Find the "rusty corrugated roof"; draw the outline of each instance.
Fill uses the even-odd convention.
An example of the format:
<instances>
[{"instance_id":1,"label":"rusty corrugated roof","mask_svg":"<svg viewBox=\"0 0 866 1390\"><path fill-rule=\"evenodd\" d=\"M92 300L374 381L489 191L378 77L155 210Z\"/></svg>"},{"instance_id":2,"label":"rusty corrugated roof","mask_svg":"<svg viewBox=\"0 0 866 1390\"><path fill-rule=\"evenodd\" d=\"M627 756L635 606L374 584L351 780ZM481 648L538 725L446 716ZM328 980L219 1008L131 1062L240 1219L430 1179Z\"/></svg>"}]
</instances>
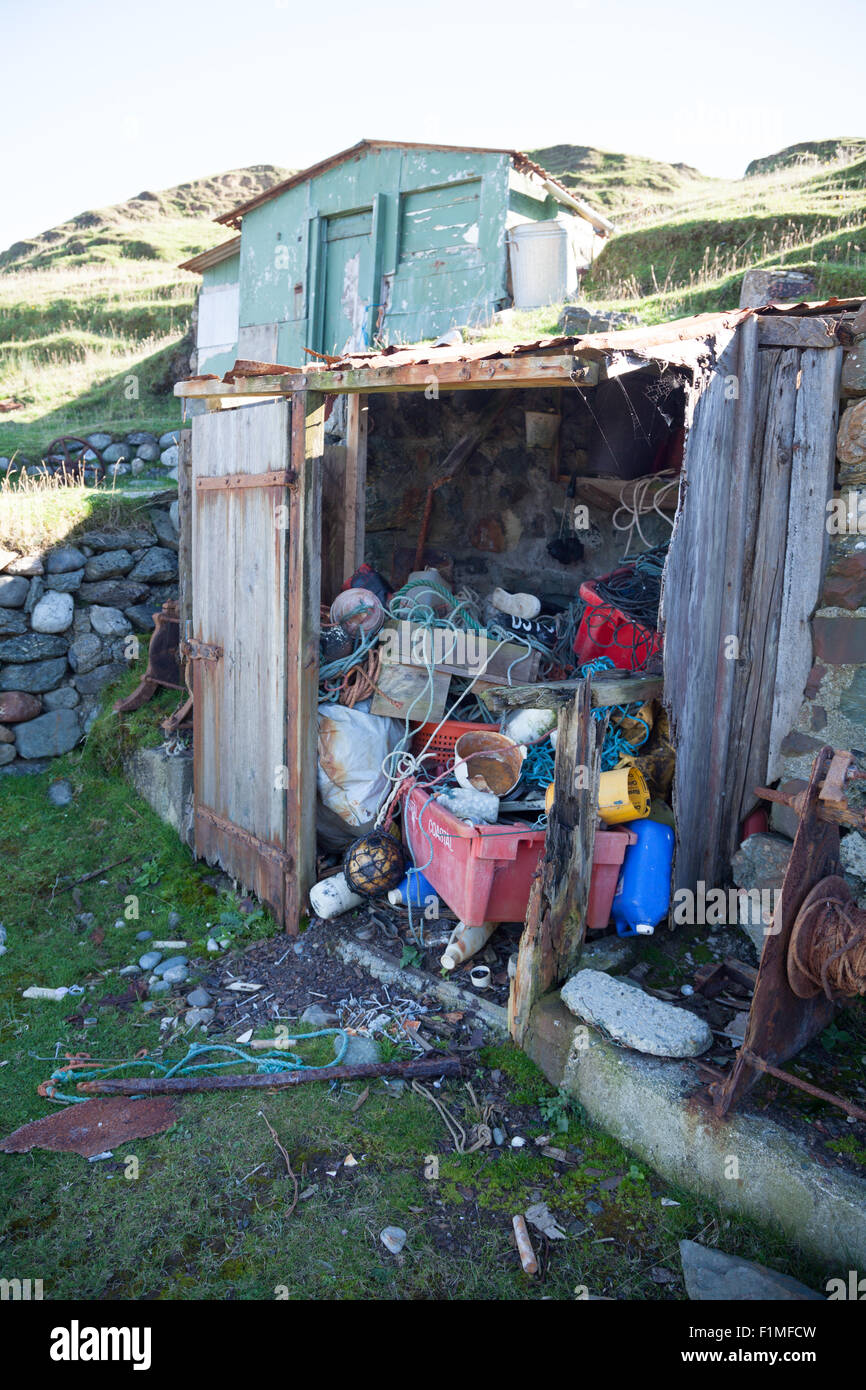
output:
<instances>
[{"instance_id":1,"label":"rusty corrugated roof","mask_svg":"<svg viewBox=\"0 0 866 1390\"><path fill-rule=\"evenodd\" d=\"M207 269L228 259L240 252L241 237L238 235L179 264L179 268L196 273L200 273Z\"/></svg>"}]
</instances>

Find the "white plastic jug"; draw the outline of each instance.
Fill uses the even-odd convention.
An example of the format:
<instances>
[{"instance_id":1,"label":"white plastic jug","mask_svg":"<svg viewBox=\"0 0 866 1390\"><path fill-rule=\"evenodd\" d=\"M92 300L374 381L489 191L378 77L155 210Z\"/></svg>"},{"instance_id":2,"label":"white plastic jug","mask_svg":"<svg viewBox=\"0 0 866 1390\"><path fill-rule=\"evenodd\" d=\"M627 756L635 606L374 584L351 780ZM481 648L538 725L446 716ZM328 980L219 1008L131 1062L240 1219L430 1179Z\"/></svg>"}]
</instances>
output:
<instances>
[{"instance_id":1,"label":"white plastic jug","mask_svg":"<svg viewBox=\"0 0 866 1390\"><path fill-rule=\"evenodd\" d=\"M497 924L488 920L480 926L470 927L462 922L458 922L440 959L443 969L451 971L482 949L493 933Z\"/></svg>"},{"instance_id":2,"label":"white plastic jug","mask_svg":"<svg viewBox=\"0 0 866 1390\"><path fill-rule=\"evenodd\" d=\"M318 882L310 891L310 903L316 915L323 920L329 920L362 904L363 899L350 888L344 873L340 872Z\"/></svg>"}]
</instances>

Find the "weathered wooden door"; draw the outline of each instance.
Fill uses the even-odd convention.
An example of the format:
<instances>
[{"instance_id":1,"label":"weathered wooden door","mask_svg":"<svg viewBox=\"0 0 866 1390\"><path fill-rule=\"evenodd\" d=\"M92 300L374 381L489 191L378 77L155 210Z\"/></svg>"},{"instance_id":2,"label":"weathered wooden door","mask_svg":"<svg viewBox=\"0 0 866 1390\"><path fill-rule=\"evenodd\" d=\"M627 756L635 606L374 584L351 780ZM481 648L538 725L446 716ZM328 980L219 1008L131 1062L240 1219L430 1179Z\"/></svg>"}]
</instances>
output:
<instances>
[{"instance_id":1,"label":"weathered wooden door","mask_svg":"<svg viewBox=\"0 0 866 1390\"><path fill-rule=\"evenodd\" d=\"M265 902L290 931L296 930L315 864L316 711L319 578L321 398L298 392L293 398L198 416L192 420L192 509L193 620L188 645L194 684L194 770L196 854L216 863Z\"/></svg>"},{"instance_id":2,"label":"weathered wooden door","mask_svg":"<svg viewBox=\"0 0 866 1390\"><path fill-rule=\"evenodd\" d=\"M323 351L329 354L363 350L366 344L367 320L372 279L372 209L357 213L327 218L324 226L325 250L325 265Z\"/></svg>"}]
</instances>

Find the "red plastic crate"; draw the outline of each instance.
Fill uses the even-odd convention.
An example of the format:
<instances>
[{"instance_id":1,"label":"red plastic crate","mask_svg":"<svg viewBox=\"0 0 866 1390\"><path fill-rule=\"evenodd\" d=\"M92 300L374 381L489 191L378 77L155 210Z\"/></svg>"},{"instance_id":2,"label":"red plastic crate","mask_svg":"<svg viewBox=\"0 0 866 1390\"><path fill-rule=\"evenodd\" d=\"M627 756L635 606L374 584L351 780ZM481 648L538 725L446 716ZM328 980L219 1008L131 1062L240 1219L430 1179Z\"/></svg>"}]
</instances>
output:
<instances>
[{"instance_id":1,"label":"red plastic crate","mask_svg":"<svg viewBox=\"0 0 866 1390\"><path fill-rule=\"evenodd\" d=\"M580 623L573 648L583 665L602 655L610 658L616 668L626 670L643 668L650 657L661 651L661 638L658 633L631 619L614 605L602 600L596 590L595 581L586 581L580 587L580 595L587 605ZM607 580L625 572L619 569L601 578Z\"/></svg>"},{"instance_id":2,"label":"red plastic crate","mask_svg":"<svg viewBox=\"0 0 866 1390\"><path fill-rule=\"evenodd\" d=\"M486 921L523 921L528 905L531 883L544 847L545 830L532 830L521 824L484 826L468 825L432 799L428 787L414 786L405 800L403 819L404 836L416 864L448 907L468 926L480 926ZM594 930L608 925L619 871L628 845L635 837L632 832L624 830L599 830L596 835L586 926Z\"/></svg>"},{"instance_id":3,"label":"red plastic crate","mask_svg":"<svg viewBox=\"0 0 866 1390\"><path fill-rule=\"evenodd\" d=\"M498 726L482 722L463 722L448 719L437 730L437 722L433 721L421 725L414 731L411 743L411 752L418 757L429 740L433 737L426 751L428 755L435 754L438 771L443 772L453 767L454 761L454 748L458 739L465 733L480 730L488 731L495 730ZM432 763L432 758L425 763L425 775L429 775Z\"/></svg>"}]
</instances>

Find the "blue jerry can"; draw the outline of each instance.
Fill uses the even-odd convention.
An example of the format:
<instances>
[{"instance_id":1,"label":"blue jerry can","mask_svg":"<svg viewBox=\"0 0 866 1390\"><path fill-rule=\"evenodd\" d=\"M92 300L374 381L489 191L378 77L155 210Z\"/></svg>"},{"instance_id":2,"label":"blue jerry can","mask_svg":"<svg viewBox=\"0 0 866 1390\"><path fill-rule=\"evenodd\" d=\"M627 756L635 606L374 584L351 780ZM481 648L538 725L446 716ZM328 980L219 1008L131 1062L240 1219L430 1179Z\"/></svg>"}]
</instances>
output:
<instances>
[{"instance_id":1,"label":"blue jerry can","mask_svg":"<svg viewBox=\"0 0 866 1390\"><path fill-rule=\"evenodd\" d=\"M674 832L669 826L651 819L628 821L628 829L638 836L637 842L627 848L612 905L612 915L619 936L649 935L668 912L670 900L670 886L674 844Z\"/></svg>"}]
</instances>

